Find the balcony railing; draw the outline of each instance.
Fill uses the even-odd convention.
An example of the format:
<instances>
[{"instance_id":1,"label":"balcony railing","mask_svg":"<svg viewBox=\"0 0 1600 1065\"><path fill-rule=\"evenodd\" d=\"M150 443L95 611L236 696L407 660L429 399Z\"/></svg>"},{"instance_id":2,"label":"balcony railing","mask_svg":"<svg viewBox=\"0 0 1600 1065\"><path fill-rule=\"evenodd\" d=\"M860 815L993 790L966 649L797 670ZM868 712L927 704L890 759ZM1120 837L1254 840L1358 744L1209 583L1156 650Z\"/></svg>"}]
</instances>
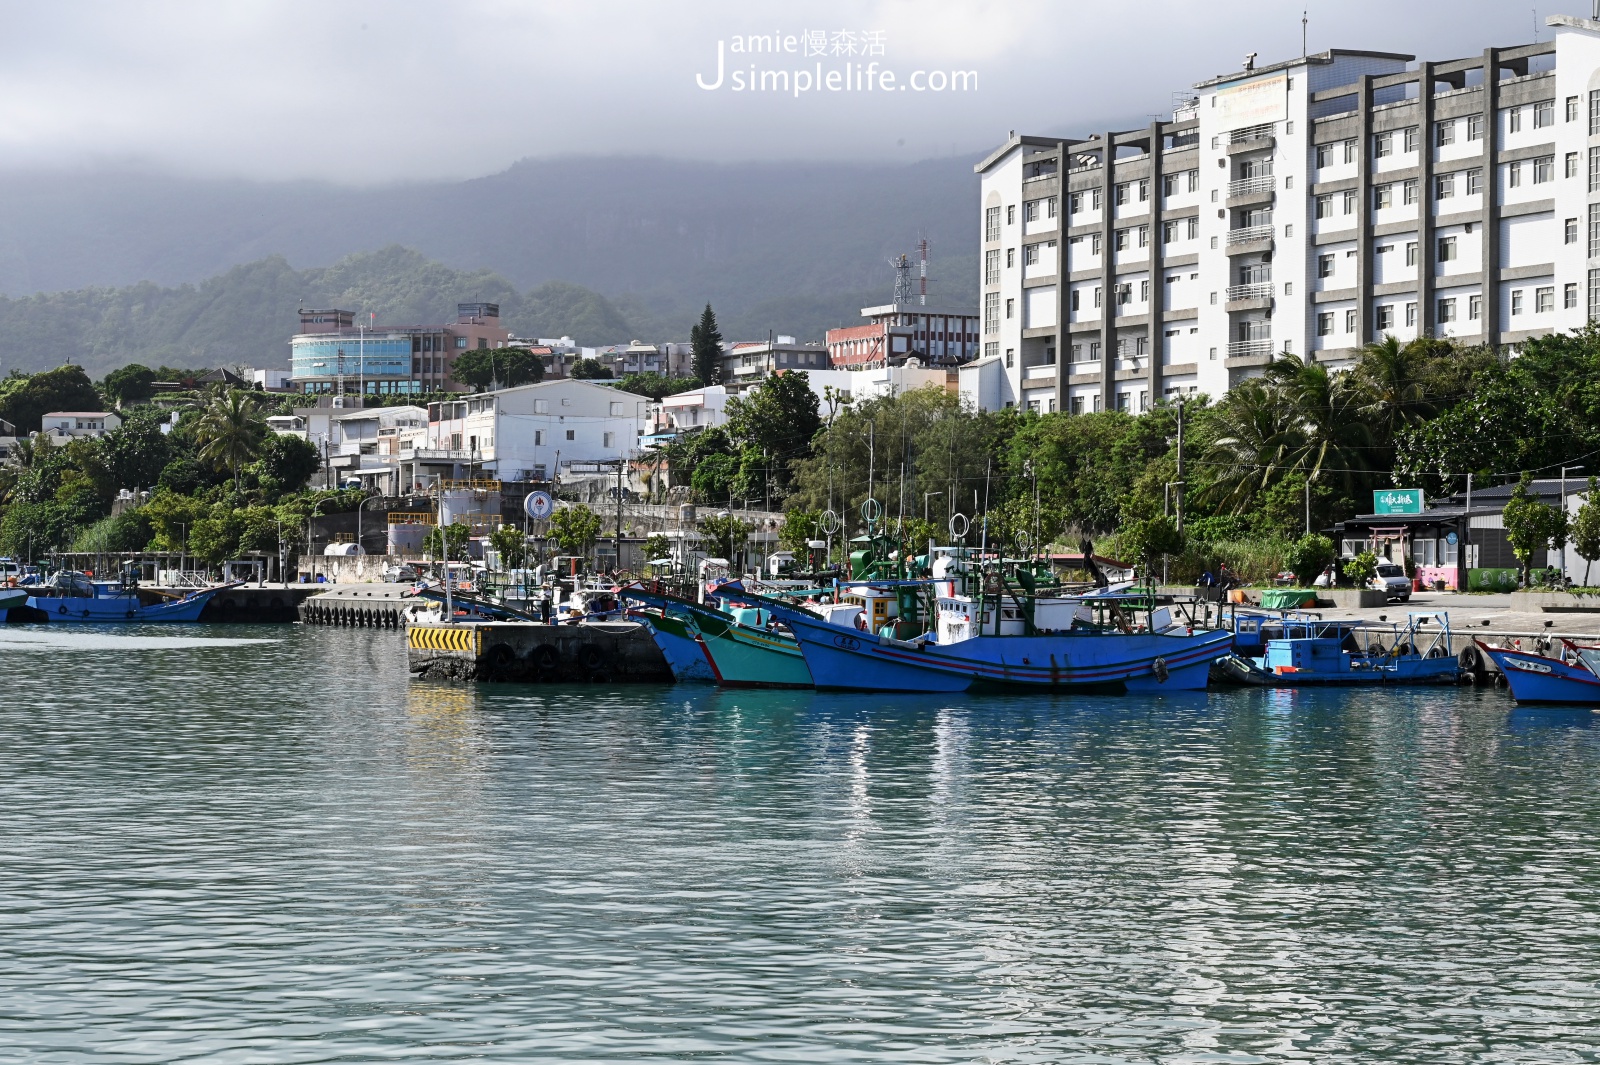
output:
<instances>
[{"instance_id":1,"label":"balcony railing","mask_svg":"<svg viewBox=\"0 0 1600 1065\"><path fill-rule=\"evenodd\" d=\"M1275 191L1275 178L1272 174L1233 181L1229 183L1227 195L1231 198Z\"/></svg>"},{"instance_id":2,"label":"balcony railing","mask_svg":"<svg viewBox=\"0 0 1600 1065\"><path fill-rule=\"evenodd\" d=\"M1226 289L1226 301L1249 300L1271 298L1274 294L1274 285L1270 282L1253 283L1231 286Z\"/></svg>"},{"instance_id":3,"label":"balcony railing","mask_svg":"<svg viewBox=\"0 0 1600 1065\"><path fill-rule=\"evenodd\" d=\"M1274 137L1275 129L1274 124L1268 123L1231 131L1229 144L1237 144L1270 139Z\"/></svg>"},{"instance_id":4,"label":"balcony railing","mask_svg":"<svg viewBox=\"0 0 1600 1065\"><path fill-rule=\"evenodd\" d=\"M1227 235L1227 244L1231 246L1274 238L1275 232L1275 227L1270 224L1231 229Z\"/></svg>"},{"instance_id":5,"label":"balcony railing","mask_svg":"<svg viewBox=\"0 0 1600 1065\"><path fill-rule=\"evenodd\" d=\"M1231 342L1228 346L1228 358L1255 357L1271 357L1274 353L1274 345L1272 339L1256 339Z\"/></svg>"}]
</instances>

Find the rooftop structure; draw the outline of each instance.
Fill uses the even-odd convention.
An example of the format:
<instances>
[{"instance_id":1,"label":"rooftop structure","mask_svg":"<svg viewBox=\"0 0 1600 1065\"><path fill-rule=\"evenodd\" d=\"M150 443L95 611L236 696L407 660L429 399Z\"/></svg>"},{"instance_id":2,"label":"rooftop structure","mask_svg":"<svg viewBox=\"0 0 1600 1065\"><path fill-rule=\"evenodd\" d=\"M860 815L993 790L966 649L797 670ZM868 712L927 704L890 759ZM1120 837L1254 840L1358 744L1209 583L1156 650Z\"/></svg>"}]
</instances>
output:
<instances>
[{"instance_id":1,"label":"rooftop structure","mask_svg":"<svg viewBox=\"0 0 1600 1065\"><path fill-rule=\"evenodd\" d=\"M356 323L354 312L342 310L301 310L301 332L290 339L291 389L305 393L417 394L462 389L449 373L457 356L465 350L501 347L511 336L500 324L498 304L477 302L458 304L458 319L450 324L407 326Z\"/></svg>"}]
</instances>

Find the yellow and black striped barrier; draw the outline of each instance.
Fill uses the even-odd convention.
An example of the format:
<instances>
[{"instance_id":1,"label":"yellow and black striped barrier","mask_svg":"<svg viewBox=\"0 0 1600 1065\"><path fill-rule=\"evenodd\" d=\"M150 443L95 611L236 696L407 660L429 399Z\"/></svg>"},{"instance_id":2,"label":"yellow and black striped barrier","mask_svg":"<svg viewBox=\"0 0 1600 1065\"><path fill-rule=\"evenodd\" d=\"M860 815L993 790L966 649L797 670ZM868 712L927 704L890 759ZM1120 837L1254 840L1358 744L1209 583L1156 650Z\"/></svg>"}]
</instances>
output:
<instances>
[{"instance_id":1,"label":"yellow and black striped barrier","mask_svg":"<svg viewBox=\"0 0 1600 1065\"><path fill-rule=\"evenodd\" d=\"M459 652L477 657L482 655L483 639L482 630L476 627L449 625L412 625L407 628L408 649Z\"/></svg>"}]
</instances>

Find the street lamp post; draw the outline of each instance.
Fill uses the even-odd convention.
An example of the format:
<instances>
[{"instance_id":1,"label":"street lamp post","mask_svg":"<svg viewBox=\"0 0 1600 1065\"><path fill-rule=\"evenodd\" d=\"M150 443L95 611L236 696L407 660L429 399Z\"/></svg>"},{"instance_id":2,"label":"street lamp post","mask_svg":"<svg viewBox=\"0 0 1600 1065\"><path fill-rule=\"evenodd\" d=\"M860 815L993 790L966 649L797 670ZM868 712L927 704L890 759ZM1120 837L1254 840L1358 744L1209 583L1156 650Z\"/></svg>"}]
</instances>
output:
<instances>
[{"instance_id":1,"label":"street lamp post","mask_svg":"<svg viewBox=\"0 0 1600 1065\"><path fill-rule=\"evenodd\" d=\"M1567 509L1566 476L1569 470L1580 471L1585 467L1579 465L1561 467L1560 471L1561 485L1560 497L1558 506L1564 517ZM1564 540L1561 550L1561 577L1567 577L1567 552Z\"/></svg>"}]
</instances>

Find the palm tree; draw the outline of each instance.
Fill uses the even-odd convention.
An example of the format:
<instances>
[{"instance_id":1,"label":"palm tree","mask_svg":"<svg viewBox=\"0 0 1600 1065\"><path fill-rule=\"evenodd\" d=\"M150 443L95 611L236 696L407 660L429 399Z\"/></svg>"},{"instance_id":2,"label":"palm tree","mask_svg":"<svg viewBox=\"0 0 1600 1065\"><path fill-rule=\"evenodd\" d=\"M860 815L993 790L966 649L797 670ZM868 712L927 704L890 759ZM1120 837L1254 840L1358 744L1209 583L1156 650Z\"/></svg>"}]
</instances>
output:
<instances>
[{"instance_id":1,"label":"palm tree","mask_svg":"<svg viewBox=\"0 0 1600 1065\"><path fill-rule=\"evenodd\" d=\"M214 395L206 407L197 425L196 435L200 444L199 459L226 468L232 473L236 491L239 486L239 468L259 457L268 430L252 395L237 389Z\"/></svg>"},{"instance_id":2,"label":"palm tree","mask_svg":"<svg viewBox=\"0 0 1600 1065\"><path fill-rule=\"evenodd\" d=\"M1369 423L1381 428L1384 441L1392 441L1401 428L1415 424L1432 412L1425 386L1416 374L1422 361L1416 342L1403 345L1392 335L1386 335L1383 340L1369 344L1362 349L1354 373L1357 381L1367 394L1359 412Z\"/></svg>"},{"instance_id":3,"label":"palm tree","mask_svg":"<svg viewBox=\"0 0 1600 1065\"><path fill-rule=\"evenodd\" d=\"M1238 514L1246 510L1258 491L1268 486L1280 471L1284 452L1294 438L1295 423L1293 409L1284 401L1280 392L1257 378L1242 382L1228 394L1216 412L1222 431L1206 448L1207 458L1217 471L1204 493L1214 504Z\"/></svg>"},{"instance_id":4,"label":"palm tree","mask_svg":"<svg viewBox=\"0 0 1600 1065\"><path fill-rule=\"evenodd\" d=\"M1347 493L1353 491L1370 466L1368 452L1375 440L1370 426L1362 416L1363 390L1348 372L1330 372L1326 365L1287 354L1280 356L1265 372L1270 387L1279 391L1284 401L1292 408L1295 427L1293 439L1287 441L1281 459L1283 470L1301 473L1309 483L1322 480L1324 472L1334 473Z\"/></svg>"}]
</instances>

